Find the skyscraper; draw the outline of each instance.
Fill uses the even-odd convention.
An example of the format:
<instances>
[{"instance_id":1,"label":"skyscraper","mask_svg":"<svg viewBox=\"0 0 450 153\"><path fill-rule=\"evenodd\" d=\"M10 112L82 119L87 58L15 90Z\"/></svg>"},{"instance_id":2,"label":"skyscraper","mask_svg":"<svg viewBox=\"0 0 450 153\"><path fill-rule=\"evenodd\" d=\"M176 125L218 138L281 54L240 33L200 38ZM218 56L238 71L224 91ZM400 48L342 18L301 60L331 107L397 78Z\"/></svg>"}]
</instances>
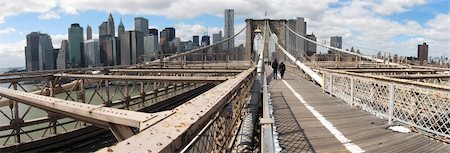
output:
<instances>
[{"instance_id":1,"label":"skyscraper","mask_svg":"<svg viewBox=\"0 0 450 153\"><path fill-rule=\"evenodd\" d=\"M142 32L143 35L147 35L149 34L148 23L148 19L141 17L136 17L135 20L135 31L139 31Z\"/></svg>"},{"instance_id":2,"label":"skyscraper","mask_svg":"<svg viewBox=\"0 0 450 153\"><path fill-rule=\"evenodd\" d=\"M213 44L220 42L222 39L222 31L219 31L219 33L216 33L212 35L213 39ZM214 47L213 50L214 51L221 51L222 47L221 45L218 45Z\"/></svg>"},{"instance_id":3,"label":"skyscraper","mask_svg":"<svg viewBox=\"0 0 450 153\"><path fill-rule=\"evenodd\" d=\"M213 36L213 44L220 42L222 39L222 31L219 31L219 33L214 33Z\"/></svg>"},{"instance_id":4,"label":"skyscraper","mask_svg":"<svg viewBox=\"0 0 450 153\"><path fill-rule=\"evenodd\" d=\"M224 16L225 20L224 31L224 39L226 39L233 36L234 34L234 10L232 9L225 9L225 14ZM227 41L225 45L224 44L225 49L230 49L234 47L234 39L231 39Z\"/></svg>"},{"instance_id":5,"label":"skyscraper","mask_svg":"<svg viewBox=\"0 0 450 153\"><path fill-rule=\"evenodd\" d=\"M120 58L121 56L121 62L119 62L123 65L129 65L138 63L142 59L140 59L143 54L144 48L144 46L143 33L139 31L127 31L121 36L120 41L121 53Z\"/></svg>"},{"instance_id":6,"label":"skyscraper","mask_svg":"<svg viewBox=\"0 0 450 153\"><path fill-rule=\"evenodd\" d=\"M154 28L150 28L152 29L149 29L149 34L151 35L158 36L158 29Z\"/></svg>"},{"instance_id":7,"label":"skyscraper","mask_svg":"<svg viewBox=\"0 0 450 153\"><path fill-rule=\"evenodd\" d=\"M82 61L82 52L83 32L83 28L77 23L75 23L71 25L72 26L68 29L69 43L69 56L70 68L76 68L83 67L84 63Z\"/></svg>"},{"instance_id":8,"label":"skyscraper","mask_svg":"<svg viewBox=\"0 0 450 153\"><path fill-rule=\"evenodd\" d=\"M193 48L197 48L199 45L199 36L195 35L193 37Z\"/></svg>"},{"instance_id":9,"label":"skyscraper","mask_svg":"<svg viewBox=\"0 0 450 153\"><path fill-rule=\"evenodd\" d=\"M167 41L173 41L171 40L175 39L175 31L176 33L175 28L171 27L167 27L166 29L165 27L165 30L167 34L166 37L167 35Z\"/></svg>"},{"instance_id":10,"label":"skyscraper","mask_svg":"<svg viewBox=\"0 0 450 153\"><path fill-rule=\"evenodd\" d=\"M108 26L108 22L102 22L100 26L99 27L99 37L103 37L108 36L108 31L107 26L108 28L107 24Z\"/></svg>"},{"instance_id":11,"label":"skyscraper","mask_svg":"<svg viewBox=\"0 0 450 153\"><path fill-rule=\"evenodd\" d=\"M306 37L306 23L303 17L297 17L296 28L297 33L305 37ZM307 45L304 39L300 38L301 37L296 36L296 50L300 52L306 53L306 45ZM299 55L301 56L305 55L303 54L304 55Z\"/></svg>"},{"instance_id":12,"label":"skyscraper","mask_svg":"<svg viewBox=\"0 0 450 153\"><path fill-rule=\"evenodd\" d=\"M88 25L87 24L86 32L87 40L93 39L92 38L92 28Z\"/></svg>"},{"instance_id":13,"label":"skyscraper","mask_svg":"<svg viewBox=\"0 0 450 153\"><path fill-rule=\"evenodd\" d=\"M201 42L201 46L206 46L210 45L210 36L206 35L204 35L203 37L202 35Z\"/></svg>"},{"instance_id":14,"label":"skyscraper","mask_svg":"<svg viewBox=\"0 0 450 153\"><path fill-rule=\"evenodd\" d=\"M120 19L120 22L118 28L118 36L120 39L121 35L121 34L125 33L125 29L123 23L122 24L122 19Z\"/></svg>"},{"instance_id":15,"label":"skyscraper","mask_svg":"<svg viewBox=\"0 0 450 153\"><path fill-rule=\"evenodd\" d=\"M25 48L26 67L27 71L31 71L44 70L54 69L55 67L56 60L54 58L54 50L53 48L51 39L49 35L47 34L42 33L38 32L32 32L26 36L27 38L27 45Z\"/></svg>"},{"instance_id":16,"label":"skyscraper","mask_svg":"<svg viewBox=\"0 0 450 153\"><path fill-rule=\"evenodd\" d=\"M94 66L98 66L100 63L100 44L98 39L90 39L92 40L88 40L84 41L84 53L85 61L84 59L85 64L83 64L87 67Z\"/></svg>"},{"instance_id":17,"label":"skyscraper","mask_svg":"<svg viewBox=\"0 0 450 153\"><path fill-rule=\"evenodd\" d=\"M306 44L307 48L306 46L306 54L309 56L311 56L317 52L317 44L307 41ZM306 39L307 38L311 40L316 41L316 38L314 34L313 33L310 35L306 35Z\"/></svg>"},{"instance_id":18,"label":"skyscraper","mask_svg":"<svg viewBox=\"0 0 450 153\"><path fill-rule=\"evenodd\" d=\"M340 36L333 36L335 37L331 37L330 40L330 46L337 48L342 49L342 37ZM333 54L335 54L338 52L335 50L330 50L331 52L329 53Z\"/></svg>"},{"instance_id":19,"label":"skyscraper","mask_svg":"<svg viewBox=\"0 0 450 153\"><path fill-rule=\"evenodd\" d=\"M290 31L289 30L285 31L287 32L286 37L287 35L287 48L288 52L295 56L295 57L299 58L305 54L300 53L302 52L306 52L307 48L306 49L307 44L306 44L305 40L299 37L295 34L296 33L305 37L306 35L306 23L302 17L298 17L295 19L290 19L287 24L289 28L293 30L295 33L294 33Z\"/></svg>"},{"instance_id":20,"label":"skyscraper","mask_svg":"<svg viewBox=\"0 0 450 153\"><path fill-rule=\"evenodd\" d=\"M103 65L108 66L112 66L117 64L117 56L121 56L116 54L121 54L117 52L118 50L117 39L114 37L107 36L109 37L107 37L101 37L99 41L100 41L100 60Z\"/></svg>"},{"instance_id":21,"label":"skyscraper","mask_svg":"<svg viewBox=\"0 0 450 153\"><path fill-rule=\"evenodd\" d=\"M110 13L108 18L107 25L107 35L112 36L110 37L115 37L115 29L114 20L112 14Z\"/></svg>"},{"instance_id":22,"label":"skyscraper","mask_svg":"<svg viewBox=\"0 0 450 153\"><path fill-rule=\"evenodd\" d=\"M69 60L68 49L68 42L67 40L63 40L61 43L60 49L58 53L57 60L57 69L65 69L67 68L68 58Z\"/></svg>"},{"instance_id":23,"label":"skyscraper","mask_svg":"<svg viewBox=\"0 0 450 153\"><path fill-rule=\"evenodd\" d=\"M156 54L159 48L158 41L158 36L156 35L151 34L144 37L144 55L146 56L147 60L152 60L156 58Z\"/></svg>"},{"instance_id":24,"label":"skyscraper","mask_svg":"<svg viewBox=\"0 0 450 153\"><path fill-rule=\"evenodd\" d=\"M428 44L427 44L424 42L423 44L419 44L418 47L418 59L421 63L423 61L428 62Z\"/></svg>"}]
</instances>

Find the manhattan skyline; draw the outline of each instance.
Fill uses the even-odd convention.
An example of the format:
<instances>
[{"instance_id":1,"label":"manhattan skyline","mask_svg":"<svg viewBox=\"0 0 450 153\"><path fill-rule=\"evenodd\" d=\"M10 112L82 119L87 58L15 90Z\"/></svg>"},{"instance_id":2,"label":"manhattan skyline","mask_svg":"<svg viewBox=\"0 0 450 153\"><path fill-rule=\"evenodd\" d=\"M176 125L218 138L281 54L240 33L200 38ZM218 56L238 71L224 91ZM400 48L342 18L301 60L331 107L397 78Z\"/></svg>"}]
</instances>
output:
<instances>
[{"instance_id":1,"label":"manhattan skyline","mask_svg":"<svg viewBox=\"0 0 450 153\"><path fill-rule=\"evenodd\" d=\"M426 42L430 45L430 56L440 56L445 52L449 53L450 44L449 37L449 2L444 0L422 0L394 3L387 1L323 1L316 3L307 0L287 2L279 5L274 1L219 1L215 2L197 1L192 1L192 6L176 1L167 6L162 4L171 2L145 2L140 6L131 5L137 8L121 7L123 2L111 1L111 5L99 6L95 5L97 1L67 2L55 0L45 0L37 2L31 1L26 4L20 4L20 2L1 2L0 19L0 67L6 67L25 66L24 57L25 35L31 32L38 31L49 34L52 38L54 47L59 49L61 40L67 39L67 29L73 23L78 23L85 29L88 24L92 27L93 38L98 38L98 27L102 21L107 20L110 11L115 19L116 29L121 18L126 30L134 30L134 17L143 17L149 19L149 26L161 30L167 27L173 27L177 30L175 35L183 40L192 40L193 35L202 36L206 31L210 36L220 31L224 32L223 9L234 9L235 19L235 31L240 30L244 25L245 18L264 18L266 11L269 18L275 18L292 19L302 15L308 23L308 33L314 32L319 42L329 41L330 36L343 36L343 48L355 47L361 49L363 54L374 55L379 51L406 56L415 56L417 45ZM237 38L235 45L243 44L243 39ZM156 10L154 4L164 5ZM180 4L186 8L180 8ZM12 9L18 7L22 9Z\"/></svg>"}]
</instances>

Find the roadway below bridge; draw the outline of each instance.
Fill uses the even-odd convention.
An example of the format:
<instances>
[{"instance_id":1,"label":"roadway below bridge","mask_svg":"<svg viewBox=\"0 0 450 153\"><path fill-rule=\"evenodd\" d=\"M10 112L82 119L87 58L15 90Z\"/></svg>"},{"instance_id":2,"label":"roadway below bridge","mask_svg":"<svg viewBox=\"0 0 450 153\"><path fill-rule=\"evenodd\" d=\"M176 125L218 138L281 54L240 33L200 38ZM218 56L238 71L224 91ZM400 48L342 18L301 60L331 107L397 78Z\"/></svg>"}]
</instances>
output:
<instances>
[{"instance_id":1,"label":"roadway below bridge","mask_svg":"<svg viewBox=\"0 0 450 153\"><path fill-rule=\"evenodd\" d=\"M275 119L276 130L278 133L279 146L282 148L281 152L450 152L450 145L426 137L423 133L417 132L403 133L395 132L389 129L388 121L370 114L358 108L352 107L343 101L324 92L321 87L308 80L287 71L284 79L272 80L273 76L268 76L270 80L269 87L273 109L273 115ZM271 70L266 67L267 74L271 74Z\"/></svg>"}]
</instances>

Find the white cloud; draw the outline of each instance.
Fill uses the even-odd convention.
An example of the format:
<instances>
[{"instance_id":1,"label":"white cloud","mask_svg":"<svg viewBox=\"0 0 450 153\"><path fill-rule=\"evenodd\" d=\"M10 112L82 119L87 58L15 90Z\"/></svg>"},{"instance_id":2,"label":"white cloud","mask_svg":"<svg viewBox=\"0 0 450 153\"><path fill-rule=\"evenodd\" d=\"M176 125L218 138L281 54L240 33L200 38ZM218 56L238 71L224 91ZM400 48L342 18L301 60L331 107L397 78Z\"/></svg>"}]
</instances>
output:
<instances>
[{"instance_id":1,"label":"white cloud","mask_svg":"<svg viewBox=\"0 0 450 153\"><path fill-rule=\"evenodd\" d=\"M248 18L263 18L267 10L268 18L279 19L290 19L298 16L305 17L308 23L308 33L314 32L320 42L329 42L329 37L339 35L344 37L344 49L353 46L360 48L363 53L374 54L379 51L388 51L402 55L416 55L417 45L424 41L430 43L430 54L434 54L450 48L449 35L450 16L448 13L438 15L426 23L420 24L416 21L399 22L387 19L385 16L409 11L416 6L424 5L430 0L354 0L350 1L328 0L242 0L156 0L149 1L145 0L111 0L107 2L103 0L79 0L75 1L59 0L14 0L7 3L4 1L0 2L0 23L5 22L5 17L30 12L39 13L43 18L46 14L48 18L56 17L61 13L72 15L91 10L107 12L111 11L123 14L140 16L151 15L161 15L173 19L179 20L192 18L204 14L222 17L224 9L231 8L235 9L235 18L241 17ZM175 25L177 36L184 40L191 40L193 35L202 35L206 30L205 26L198 24L188 24L180 23ZM209 27L207 31L210 35L224 29L221 27ZM244 42L244 34L235 39L236 45ZM60 38L52 36L55 46L59 46ZM394 39L399 36L403 36L408 39L398 42ZM237 24L235 30L241 30ZM338 7L329 8L333 4Z\"/></svg>"},{"instance_id":2,"label":"white cloud","mask_svg":"<svg viewBox=\"0 0 450 153\"><path fill-rule=\"evenodd\" d=\"M10 16L14 16L23 13L44 13L49 11L53 8L57 6L57 1L55 0L18 0L10 1L2 0L4 1L0 1L0 7L1 5L0 14L0 24L5 22L5 18Z\"/></svg>"},{"instance_id":3,"label":"white cloud","mask_svg":"<svg viewBox=\"0 0 450 153\"><path fill-rule=\"evenodd\" d=\"M24 66L25 64L24 48L26 44L26 40L25 39L20 41L11 43L0 43L0 55L1 67L9 67L9 66L13 67L20 66Z\"/></svg>"},{"instance_id":4,"label":"white cloud","mask_svg":"<svg viewBox=\"0 0 450 153\"><path fill-rule=\"evenodd\" d=\"M49 11L49 12L44 13L38 16L39 19L47 20L52 19L59 19L60 17L60 16L57 12L53 11Z\"/></svg>"},{"instance_id":5,"label":"white cloud","mask_svg":"<svg viewBox=\"0 0 450 153\"><path fill-rule=\"evenodd\" d=\"M223 29L220 27L207 27L203 25L197 24L190 25L192 24L177 23L174 28L176 29L176 37L178 37L183 41L192 40L192 36L195 35L202 36L207 33L208 33L208 35L212 36L213 33L217 33L221 30L223 34Z\"/></svg>"},{"instance_id":6,"label":"white cloud","mask_svg":"<svg viewBox=\"0 0 450 153\"><path fill-rule=\"evenodd\" d=\"M10 28L0 29L0 34L7 34L18 31L14 28L8 27Z\"/></svg>"},{"instance_id":7,"label":"white cloud","mask_svg":"<svg viewBox=\"0 0 450 153\"><path fill-rule=\"evenodd\" d=\"M410 8L416 5L420 5L424 4L429 0L382 0L380 3L373 6L374 11L380 14L387 15L395 13L399 13L407 11Z\"/></svg>"}]
</instances>

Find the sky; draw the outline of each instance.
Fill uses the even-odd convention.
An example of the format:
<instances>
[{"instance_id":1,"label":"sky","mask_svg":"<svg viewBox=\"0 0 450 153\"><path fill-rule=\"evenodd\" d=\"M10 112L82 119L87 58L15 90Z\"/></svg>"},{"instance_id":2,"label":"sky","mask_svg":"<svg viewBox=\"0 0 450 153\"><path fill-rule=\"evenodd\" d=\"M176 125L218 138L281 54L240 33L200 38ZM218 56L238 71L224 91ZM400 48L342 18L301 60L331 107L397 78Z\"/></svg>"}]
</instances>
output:
<instances>
[{"instance_id":1,"label":"sky","mask_svg":"<svg viewBox=\"0 0 450 153\"><path fill-rule=\"evenodd\" d=\"M134 17L144 17L149 19L149 26L161 29L168 27L176 27L176 36L184 40L191 40L193 35L211 34L223 30L224 23L224 9L235 9L235 31L241 30L245 25L245 19L249 18L256 19L266 18L277 19L292 19L298 17L304 17L307 22L307 34L314 33L320 43L329 43L330 36L343 36L343 49L354 47L360 50L363 54L374 55L379 52L404 56L417 56L417 45L426 42L429 46L429 56L450 56L450 0L444 0L72 0L0 0L0 67L16 67L25 65L24 48L26 44L26 35L31 32L38 31L49 34L52 38L53 46L58 49L62 40L67 39L68 26L73 23L79 23L84 29L88 25L92 26L94 38L98 37L98 27L102 21L106 21L109 13L113 13L116 29L121 18L126 30L134 30ZM236 38L236 45L243 44L245 36L242 34ZM318 51L324 52L325 48Z\"/></svg>"}]
</instances>

